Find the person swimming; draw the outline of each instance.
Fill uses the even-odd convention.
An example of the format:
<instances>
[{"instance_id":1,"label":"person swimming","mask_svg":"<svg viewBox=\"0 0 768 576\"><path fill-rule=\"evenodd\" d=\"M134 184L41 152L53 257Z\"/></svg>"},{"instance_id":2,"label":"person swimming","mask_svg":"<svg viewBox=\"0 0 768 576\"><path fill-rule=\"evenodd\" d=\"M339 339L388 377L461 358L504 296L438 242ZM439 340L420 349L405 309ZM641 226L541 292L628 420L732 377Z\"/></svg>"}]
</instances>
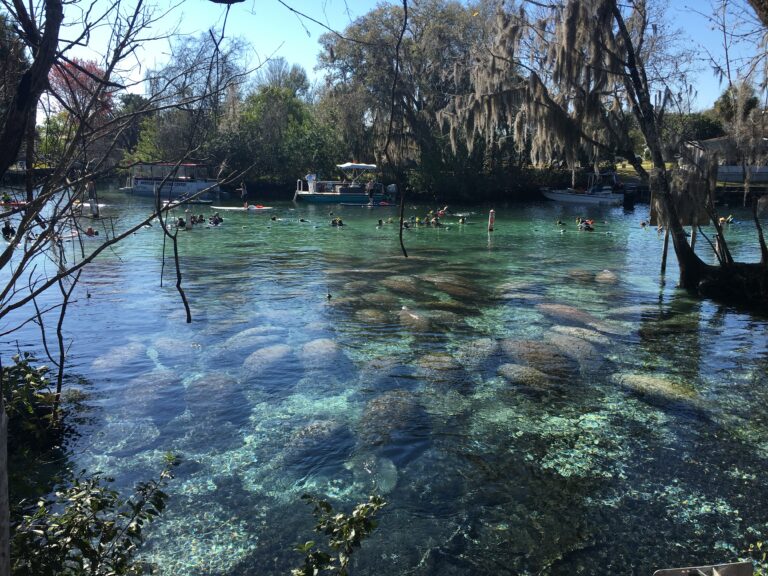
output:
<instances>
[{"instance_id":1,"label":"person swimming","mask_svg":"<svg viewBox=\"0 0 768 576\"><path fill-rule=\"evenodd\" d=\"M8 220L6 220L2 229L2 234L5 240L9 241L15 236L16 232L15 228L12 226Z\"/></svg>"}]
</instances>

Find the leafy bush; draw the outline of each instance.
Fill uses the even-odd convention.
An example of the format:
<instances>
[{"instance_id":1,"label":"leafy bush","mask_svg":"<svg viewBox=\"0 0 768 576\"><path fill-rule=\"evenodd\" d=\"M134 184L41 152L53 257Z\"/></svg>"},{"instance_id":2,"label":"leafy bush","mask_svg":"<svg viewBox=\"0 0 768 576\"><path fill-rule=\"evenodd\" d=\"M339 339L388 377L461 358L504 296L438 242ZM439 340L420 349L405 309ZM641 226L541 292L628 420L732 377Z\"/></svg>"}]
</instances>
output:
<instances>
[{"instance_id":1,"label":"leafy bush","mask_svg":"<svg viewBox=\"0 0 768 576\"><path fill-rule=\"evenodd\" d=\"M82 473L69 487L56 493L55 499L39 501L34 512L25 516L15 528L11 550L13 576L73 576L77 575L106 576L143 574L143 568L135 557L143 538L143 527L163 511L167 498L163 489L172 476L172 468L179 462L173 455L167 455L164 468L158 478L138 484L132 497L124 500L116 491L107 486L112 479L98 476L86 477Z\"/></svg>"},{"instance_id":2,"label":"leafy bush","mask_svg":"<svg viewBox=\"0 0 768 576\"><path fill-rule=\"evenodd\" d=\"M9 446L13 447L15 437L23 438L24 442L45 442L53 423L53 410L55 395L46 376L49 370L46 366L34 366L35 357L28 352L21 355L13 355L13 365L3 368L1 382L6 411L9 421Z\"/></svg>"},{"instance_id":3,"label":"leafy bush","mask_svg":"<svg viewBox=\"0 0 768 576\"><path fill-rule=\"evenodd\" d=\"M354 550L360 547L362 542L376 528L377 523L374 519L375 514L387 504L380 496L374 495L370 496L368 502L356 506L350 515L334 512L331 504L305 493L301 498L314 506L313 513L318 520L315 530L328 536L330 548L337 552L337 557L316 547L315 541L309 541L295 549L305 555L304 565L291 571L292 576L316 576L323 573L347 576L349 559Z\"/></svg>"}]
</instances>

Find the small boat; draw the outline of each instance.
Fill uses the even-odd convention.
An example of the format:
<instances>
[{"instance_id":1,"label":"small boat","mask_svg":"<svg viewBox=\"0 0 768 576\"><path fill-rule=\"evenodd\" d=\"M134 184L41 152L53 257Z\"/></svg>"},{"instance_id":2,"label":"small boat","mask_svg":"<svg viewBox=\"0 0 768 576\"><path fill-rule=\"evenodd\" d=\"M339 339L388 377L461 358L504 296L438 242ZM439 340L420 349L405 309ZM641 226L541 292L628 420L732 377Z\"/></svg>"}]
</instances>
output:
<instances>
[{"instance_id":1,"label":"small boat","mask_svg":"<svg viewBox=\"0 0 768 576\"><path fill-rule=\"evenodd\" d=\"M138 196L153 197L158 192L161 198L176 200L190 199L194 196L194 202L199 203L206 201L211 202L218 197L221 191L217 180L208 176L208 166L197 164L149 163L140 163L133 166L126 186L120 189Z\"/></svg>"},{"instance_id":2,"label":"small boat","mask_svg":"<svg viewBox=\"0 0 768 576\"><path fill-rule=\"evenodd\" d=\"M211 208L215 210L234 211L263 211L272 210L274 207L259 205L248 205L247 207L241 206L211 206Z\"/></svg>"},{"instance_id":3,"label":"small boat","mask_svg":"<svg viewBox=\"0 0 768 576\"><path fill-rule=\"evenodd\" d=\"M346 163L336 166L346 177L342 180L319 180L316 174L307 174L304 179L298 179L294 197L294 201L302 201L314 203L345 203L358 205L369 204L379 205L383 202L394 202L397 190L395 185L385 186L381 183L375 181L373 175L378 169L375 164Z\"/></svg>"},{"instance_id":4,"label":"small boat","mask_svg":"<svg viewBox=\"0 0 768 576\"><path fill-rule=\"evenodd\" d=\"M594 174L590 176L590 183L586 190L578 190L571 188L555 190L547 188L542 188L541 193L546 198L555 201L567 203L606 205L621 205L624 201L624 193L620 187L621 185L617 176L613 173L607 173L603 174Z\"/></svg>"},{"instance_id":5,"label":"small boat","mask_svg":"<svg viewBox=\"0 0 768 576\"><path fill-rule=\"evenodd\" d=\"M197 198L191 199L183 198L179 198L171 201L166 200L162 202L164 206L168 206L175 207L177 206L190 204L191 205L211 205L214 201L210 199L201 199Z\"/></svg>"}]
</instances>

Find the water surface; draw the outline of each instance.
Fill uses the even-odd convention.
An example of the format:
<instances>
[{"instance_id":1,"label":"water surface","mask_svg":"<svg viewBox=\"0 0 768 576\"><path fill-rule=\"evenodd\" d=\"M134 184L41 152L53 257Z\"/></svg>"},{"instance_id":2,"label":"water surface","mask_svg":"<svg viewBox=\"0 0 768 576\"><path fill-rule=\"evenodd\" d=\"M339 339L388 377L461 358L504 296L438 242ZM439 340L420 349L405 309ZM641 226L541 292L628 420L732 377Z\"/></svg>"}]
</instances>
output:
<instances>
[{"instance_id":1,"label":"water surface","mask_svg":"<svg viewBox=\"0 0 768 576\"><path fill-rule=\"evenodd\" d=\"M71 456L77 466L111 473L123 487L157 473L165 451L182 455L167 511L154 526L144 553L160 574L285 574L302 560L292 545L314 538L311 511L298 497L308 491L346 510L376 492L388 500L378 530L355 556L354 574L650 574L656 568L735 560L750 542L763 536L768 509L763 473L767 459L766 320L687 297L675 288L676 268L671 255L665 283L659 277L662 240L654 229L640 227L648 209L560 207L554 203L497 207L495 232L486 231L488 207L455 208L470 213L466 226L448 216L447 227L406 230L407 259L400 253L394 209L274 204L274 211L258 213L223 212L224 225L179 233L183 285L191 304L193 322L187 325L168 251L161 285L163 242L156 225L143 230L87 269L66 323L71 340L70 372L85 379L93 414ZM138 220L148 209L146 201L107 193L105 213L124 223ZM736 222L727 232L737 259L758 258L752 226ZM594 218L595 232L578 232L575 217ZM332 217L342 217L344 227L331 227ZM407 211L422 218L429 206Z\"/></svg>"}]
</instances>

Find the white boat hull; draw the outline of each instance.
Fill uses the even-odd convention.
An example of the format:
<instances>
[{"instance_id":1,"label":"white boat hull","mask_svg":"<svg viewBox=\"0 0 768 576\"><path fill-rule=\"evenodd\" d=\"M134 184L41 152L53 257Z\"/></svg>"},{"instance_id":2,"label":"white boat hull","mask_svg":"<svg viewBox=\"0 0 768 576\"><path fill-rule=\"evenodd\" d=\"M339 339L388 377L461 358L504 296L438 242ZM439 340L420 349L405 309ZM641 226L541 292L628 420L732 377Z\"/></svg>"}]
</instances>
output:
<instances>
[{"instance_id":1,"label":"white boat hull","mask_svg":"<svg viewBox=\"0 0 768 576\"><path fill-rule=\"evenodd\" d=\"M621 205L624 201L624 197L623 193L607 192L602 191L598 192L578 192L574 190L541 190L542 194L548 199L559 202L579 204L608 205Z\"/></svg>"}]
</instances>

